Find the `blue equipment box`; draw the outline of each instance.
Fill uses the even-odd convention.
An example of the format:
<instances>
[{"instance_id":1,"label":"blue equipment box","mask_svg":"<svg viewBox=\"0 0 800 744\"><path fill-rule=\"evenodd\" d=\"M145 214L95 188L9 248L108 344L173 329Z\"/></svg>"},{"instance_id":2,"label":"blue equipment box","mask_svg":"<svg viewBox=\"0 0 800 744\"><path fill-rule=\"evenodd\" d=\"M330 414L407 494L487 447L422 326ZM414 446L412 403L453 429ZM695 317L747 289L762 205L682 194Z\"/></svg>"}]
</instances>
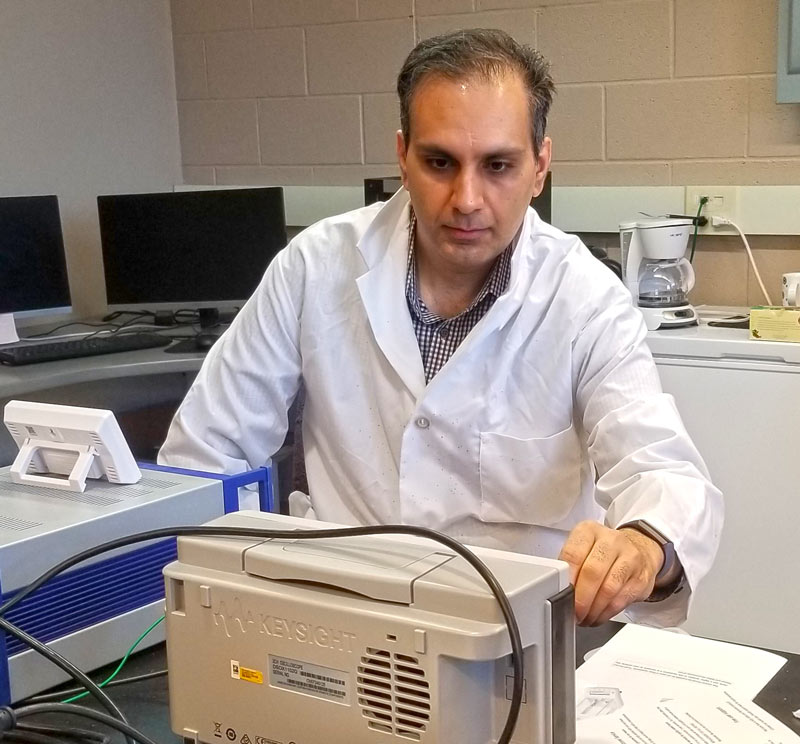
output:
<instances>
[{"instance_id":1,"label":"blue equipment box","mask_svg":"<svg viewBox=\"0 0 800 744\"><path fill-rule=\"evenodd\" d=\"M272 511L271 475L267 467L232 476L140 464L143 478L135 485L111 484L103 480L91 481L83 493L13 483L8 468L0 468L0 591L4 602L60 561L94 546L135 533L172 526L199 525L238 508L238 487L253 483L258 485L260 507ZM176 557L175 538L137 544L95 557L52 579L8 612L6 619L67 658L85 672L121 659L136 639L164 613L163 567ZM68 675L14 637L0 632L0 706L19 701L67 680ZM140 649L164 640L163 625L159 625L140 643Z\"/></svg>"}]
</instances>

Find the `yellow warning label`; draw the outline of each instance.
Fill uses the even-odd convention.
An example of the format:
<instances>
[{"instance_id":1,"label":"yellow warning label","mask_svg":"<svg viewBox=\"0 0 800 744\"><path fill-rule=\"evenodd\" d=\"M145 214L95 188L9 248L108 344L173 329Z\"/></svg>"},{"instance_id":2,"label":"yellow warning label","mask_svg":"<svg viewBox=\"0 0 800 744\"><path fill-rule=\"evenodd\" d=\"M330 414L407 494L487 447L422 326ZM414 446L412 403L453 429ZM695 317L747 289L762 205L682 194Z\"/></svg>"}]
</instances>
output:
<instances>
[{"instance_id":1,"label":"yellow warning label","mask_svg":"<svg viewBox=\"0 0 800 744\"><path fill-rule=\"evenodd\" d=\"M249 669L240 666L239 671L239 678L243 680L259 684L263 684L263 673L257 670Z\"/></svg>"}]
</instances>

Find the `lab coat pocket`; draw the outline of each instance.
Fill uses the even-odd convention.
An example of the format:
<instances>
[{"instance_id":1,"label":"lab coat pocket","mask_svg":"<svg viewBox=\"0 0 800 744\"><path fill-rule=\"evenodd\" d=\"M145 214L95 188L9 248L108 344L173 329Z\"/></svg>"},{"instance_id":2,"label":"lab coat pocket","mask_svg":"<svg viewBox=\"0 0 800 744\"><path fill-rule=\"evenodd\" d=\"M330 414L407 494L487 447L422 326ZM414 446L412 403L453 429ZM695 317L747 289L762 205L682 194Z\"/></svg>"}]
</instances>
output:
<instances>
[{"instance_id":1,"label":"lab coat pocket","mask_svg":"<svg viewBox=\"0 0 800 744\"><path fill-rule=\"evenodd\" d=\"M580 495L581 461L579 440L573 426L556 434L542 438L521 439L503 434L488 432L481 432L480 460L481 504L480 518L487 522L511 522L547 526L555 524L568 515Z\"/></svg>"}]
</instances>

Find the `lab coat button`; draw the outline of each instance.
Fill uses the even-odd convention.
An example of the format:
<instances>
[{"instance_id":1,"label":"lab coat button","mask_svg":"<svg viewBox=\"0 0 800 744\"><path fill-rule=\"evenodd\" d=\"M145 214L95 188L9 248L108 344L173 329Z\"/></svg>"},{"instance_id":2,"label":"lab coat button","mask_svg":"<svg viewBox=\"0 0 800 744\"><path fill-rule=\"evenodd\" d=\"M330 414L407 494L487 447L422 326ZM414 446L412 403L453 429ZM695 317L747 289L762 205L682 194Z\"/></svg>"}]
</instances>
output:
<instances>
[{"instance_id":1,"label":"lab coat button","mask_svg":"<svg viewBox=\"0 0 800 744\"><path fill-rule=\"evenodd\" d=\"M426 429L430 427L430 422L428 418L420 416L416 420L415 422L418 428Z\"/></svg>"}]
</instances>

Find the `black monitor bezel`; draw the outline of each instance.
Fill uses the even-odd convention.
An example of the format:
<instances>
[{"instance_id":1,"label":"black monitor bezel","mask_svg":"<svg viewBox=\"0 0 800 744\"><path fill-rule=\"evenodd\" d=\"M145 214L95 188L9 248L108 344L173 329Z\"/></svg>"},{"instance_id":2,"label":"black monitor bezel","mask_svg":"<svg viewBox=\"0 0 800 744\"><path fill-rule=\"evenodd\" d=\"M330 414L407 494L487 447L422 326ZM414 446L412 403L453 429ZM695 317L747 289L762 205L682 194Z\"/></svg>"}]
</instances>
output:
<instances>
[{"instance_id":1,"label":"black monitor bezel","mask_svg":"<svg viewBox=\"0 0 800 744\"><path fill-rule=\"evenodd\" d=\"M172 191L99 195L97 199L106 293L109 310L120 311L199 309L216 308L221 310L240 308L255 288L263 273L262 267L251 267L252 290L225 297L213 296L176 297L175 299L154 295L133 298L115 293L116 279L112 272L119 270L119 266L113 266L109 254L114 244L114 233L116 228L109 225L108 206L127 202L145 205L149 201L158 206L174 205L178 213L183 209L192 209L185 204L192 200L196 202L225 200L232 196L250 198L255 202L262 202L274 211L270 227L270 243L267 248L268 258L263 268L271 261L275 254L286 245L287 240L284 195L282 187L265 186L243 188L181 189ZM280 222L276 223L279 215Z\"/></svg>"}]
</instances>

